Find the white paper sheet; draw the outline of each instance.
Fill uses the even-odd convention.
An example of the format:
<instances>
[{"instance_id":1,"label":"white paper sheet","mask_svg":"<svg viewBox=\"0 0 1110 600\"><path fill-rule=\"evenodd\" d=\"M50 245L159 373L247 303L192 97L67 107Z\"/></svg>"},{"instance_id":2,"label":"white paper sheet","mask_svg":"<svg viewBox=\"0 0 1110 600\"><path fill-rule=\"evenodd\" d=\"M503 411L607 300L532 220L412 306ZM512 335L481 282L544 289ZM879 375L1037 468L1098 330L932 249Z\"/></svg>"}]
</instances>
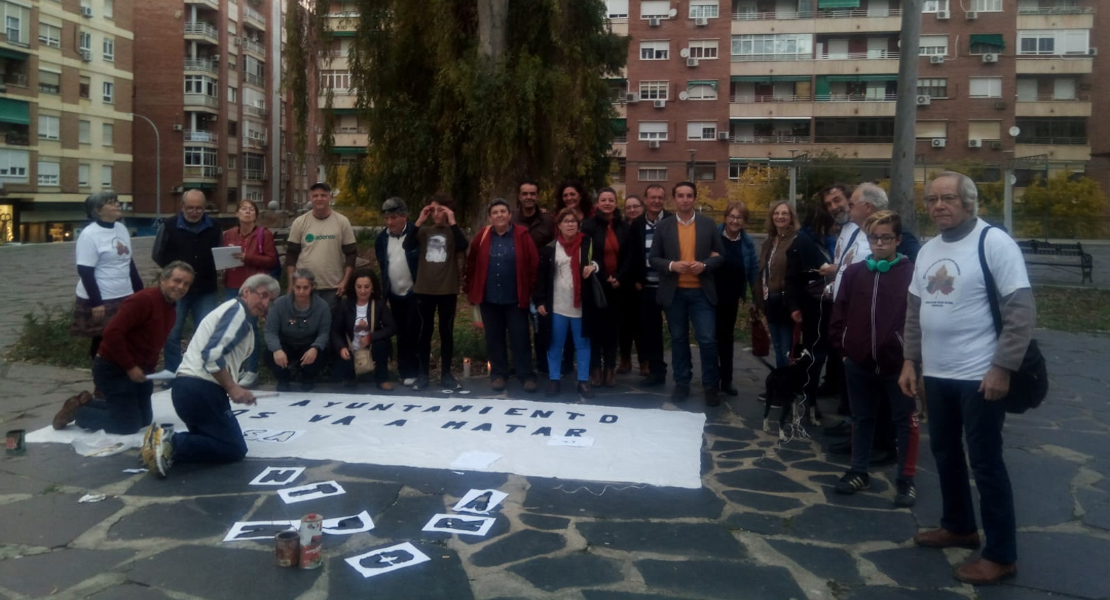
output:
<instances>
[{"instance_id":1,"label":"white paper sheet","mask_svg":"<svg viewBox=\"0 0 1110 600\"><path fill-rule=\"evenodd\" d=\"M344 560L349 564L365 578L372 577L403 568L409 567L429 561L429 557L416 548L409 542L373 550Z\"/></svg>"},{"instance_id":2,"label":"white paper sheet","mask_svg":"<svg viewBox=\"0 0 1110 600\"><path fill-rule=\"evenodd\" d=\"M369 512L364 510L357 515L322 520L322 533L330 535L349 535L369 531L373 529L375 525ZM358 524L357 526L351 524L350 520L357 520Z\"/></svg>"},{"instance_id":3,"label":"white paper sheet","mask_svg":"<svg viewBox=\"0 0 1110 600\"><path fill-rule=\"evenodd\" d=\"M345 494L345 490L334 480L333 481L321 482L311 484L277 491L284 503L290 504L332 496Z\"/></svg>"},{"instance_id":4,"label":"white paper sheet","mask_svg":"<svg viewBox=\"0 0 1110 600\"><path fill-rule=\"evenodd\" d=\"M216 270L222 270L244 266L243 260L233 257L234 254L242 253L242 248L238 246L230 246L226 247L219 247L211 248Z\"/></svg>"},{"instance_id":5,"label":"white paper sheet","mask_svg":"<svg viewBox=\"0 0 1110 600\"><path fill-rule=\"evenodd\" d=\"M488 533L496 519L495 517L486 517L470 515L447 514L443 513L434 515L430 521L423 527L421 531L434 532L441 532L462 535L484 536Z\"/></svg>"},{"instance_id":6,"label":"white paper sheet","mask_svg":"<svg viewBox=\"0 0 1110 600\"><path fill-rule=\"evenodd\" d=\"M498 490L492 489L481 490L473 489L466 493L454 506L452 510L456 512L463 512L483 515L487 515L505 499L509 495Z\"/></svg>"},{"instance_id":7,"label":"white paper sheet","mask_svg":"<svg viewBox=\"0 0 1110 600\"><path fill-rule=\"evenodd\" d=\"M155 373L150 374L146 375L146 379L150 381L163 381L172 380L176 378L175 372L164 369Z\"/></svg>"}]
</instances>

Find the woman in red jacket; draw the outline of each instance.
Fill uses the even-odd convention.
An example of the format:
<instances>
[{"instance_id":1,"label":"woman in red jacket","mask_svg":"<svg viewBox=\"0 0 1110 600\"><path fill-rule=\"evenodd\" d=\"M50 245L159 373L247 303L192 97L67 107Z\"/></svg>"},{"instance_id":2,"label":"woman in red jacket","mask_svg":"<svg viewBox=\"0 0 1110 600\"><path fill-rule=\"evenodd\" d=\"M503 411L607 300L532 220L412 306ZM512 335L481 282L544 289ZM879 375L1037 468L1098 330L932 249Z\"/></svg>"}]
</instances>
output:
<instances>
[{"instance_id":1,"label":"woman in red jacket","mask_svg":"<svg viewBox=\"0 0 1110 600\"><path fill-rule=\"evenodd\" d=\"M903 361L903 336L909 283L913 275L913 266L910 259L895 251L901 241L902 227L899 215L891 211L880 211L868 218L863 227L872 253L865 261L853 264L845 270L830 322L830 342L843 354L852 416L852 457L850 470L837 482L836 491L842 494L851 494L869 487L868 468L879 402L889 402L896 432L898 463L894 506L908 507L915 503L916 493L914 479L919 435L915 399L903 394L897 383Z\"/></svg>"},{"instance_id":2,"label":"woman in red jacket","mask_svg":"<svg viewBox=\"0 0 1110 600\"><path fill-rule=\"evenodd\" d=\"M508 201L498 198L490 202L487 209L490 225L484 228L474 237L467 256L466 287L470 304L480 307L491 368L490 376L493 390L499 392L505 389L509 371L506 334L511 347L516 374L523 381L523 390L534 393L537 389L536 375L533 367L528 325L530 299L535 282L538 265L538 252L526 226L512 224Z\"/></svg>"},{"instance_id":3,"label":"woman in red jacket","mask_svg":"<svg viewBox=\"0 0 1110 600\"><path fill-rule=\"evenodd\" d=\"M238 225L223 232L223 246L241 246L242 252L234 254L236 258L243 261L244 266L226 270L224 274L225 300L238 298L240 288L247 278L256 274L268 274L278 265L278 257L273 234L267 228L257 226L258 210L253 201L244 199L239 202L237 211ZM254 352L248 358L244 367L245 371L238 382L244 387L253 386L257 381L260 350L262 346L261 338L256 317L251 317L255 338Z\"/></svg>"}]
</instances>

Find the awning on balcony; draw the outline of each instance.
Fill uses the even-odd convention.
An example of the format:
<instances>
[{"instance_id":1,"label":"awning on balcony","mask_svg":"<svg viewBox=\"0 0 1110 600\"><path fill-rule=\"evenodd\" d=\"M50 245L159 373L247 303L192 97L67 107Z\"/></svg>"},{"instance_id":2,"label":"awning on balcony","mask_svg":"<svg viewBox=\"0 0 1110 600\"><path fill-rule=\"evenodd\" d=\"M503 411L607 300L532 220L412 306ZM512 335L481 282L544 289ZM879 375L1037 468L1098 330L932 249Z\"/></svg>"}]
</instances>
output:
<instances>
[{"instance_id":1,"label":"awning on balcony","mask_svg":"<svg viewBox=\"0 0 1110 600\"><path fill-rule=\"evenodd\" d=\"M329 30L327 33L334 37L355 37L357 33L353 30Z\"/></svg>"},{"instance_id":2,"label":"awning on balcony","mask_svg":"<svg viewBox=\"0 0 1110 600\"><path fill-rule=\"evenodd\" d=\"M626 133L628 129L627 126L627 119L621 118L615 119L610 119L610 125L612 130L614 134L621 135Z\"/></svg>"},{"instance_id":3,"label":"awning on balcony","mask_svg":"<svg viewBox=\"0 0 1110 600\"><path fill-rule=\"evenodd\" d=\"M30 54L7 48L0 48L0 58L5 58L24 61L28 60Z\"/></svg>"},{"instance_id":4,"label":"awning on balcony","mask_svg":"<svg viewBox=\"0 0 1110 600\"><path fill-rule=\"evenodd\" d=\"M860 6L860 0L819 0L818 5L818 9L858 9Z\"/></svg>"},{"instance_id":5,"label":"awning on balcony","mask_svg":"<svg viewBox=\"0 0 1110 600\"><path fill-rule=\"evenodd\" d=\"M973 46L978 44L993 46L1003 50L1005 47L1004 39L1002 34L970 34L970 44Z\"/></svg>"},{"instance_id":6,"label":"awning on balcony","mask_svg":"<svg viewBox=\"0 0 1110 600\"><path fill-rule=\"evenodd\" d=\"M331 152L334 154L348 155L349 154L366 154L367 150L366 147L360 146L355 147L345 146L339 146L331 148Z\"/></svg>"},{"instance_id":7,"label":"awning on balcony","mask_svg":"<svg viewBox=\"0 0 1110 600\"><path fill-rule=\"evenodd\" d=\"M607 84L612 85L627 85L627 78L606 78L605 80Z\"/></svg>"},{"instance_id":8,"label":"awning on balcony","mask_svg":"<svg viewBox=\"0 0 1110 600\"><path fill-rule=\"evenodd\" d=\"M731 82L736 83L775 83L798 82L808 82L812 78L809 76L731 76Z\"/></svg>"},{"instance_id":9,"label":"awning on balcony","mask_svg":"<svg viewBox=\"0 0 1110 600\"><path fill-rule=\"evenodd\" d=\"M30 125L30 118L29 103L25 101L21 101L10 99L0 98L0 122L22 125Z\"/></svg>"},{"instance_id":10,"label":"awning on balcony","mask_svg":"<svg viewBox=\"0 0 1110 600\"><path fill-rule=\"evenodd\" d=\"M355 115L359 113L358 109L352 108L333 108L332 112L337 115Z\"/></svg>"}]
</instances>

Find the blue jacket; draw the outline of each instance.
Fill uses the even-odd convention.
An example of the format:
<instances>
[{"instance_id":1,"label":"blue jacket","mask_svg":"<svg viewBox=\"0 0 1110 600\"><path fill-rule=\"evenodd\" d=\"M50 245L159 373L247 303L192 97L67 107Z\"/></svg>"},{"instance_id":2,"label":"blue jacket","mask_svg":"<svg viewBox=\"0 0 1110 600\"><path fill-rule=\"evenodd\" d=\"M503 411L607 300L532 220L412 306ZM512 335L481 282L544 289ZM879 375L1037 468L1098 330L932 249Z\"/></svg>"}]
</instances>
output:
<instances>
[{"instance_id":1,"label":"blue jacket","mask_svg":"<svg viewBox=\"0 0 1110 600\"><path fill-rule=\"evenodd\" d=\"M744 298L746 294L746 286L751 286L753 296L757 287L759 272L758 255L755 249L753 240L745 230L741 230L740 241L746 281L732 282L727 283L722 280L728 277L727 269L721 268L716 273L718 281L718 289L727 286L733 289L738 285L740 299ZM720 224L717 230L723 241L724 224Z\"/></svg>"},{"instance_id":2,"label":"blue jacket","mask_svg":"<svg viewBox=\"0 0 1110 600\"><path fill-rule=\"evenodd\" d=\"M392 292L389 277L388 239L390 235L387 228L383 228L375 240L375 252L381 271L381 282L383 289L383 298L388 298ZM405 253L413 280L415 285L419 256L419 245L410 249L406 249ZM417 230L413 222L407 221L403 235L415 235ZM414 293L411 289L409 294Z\"/></svg>"}]
</instances>

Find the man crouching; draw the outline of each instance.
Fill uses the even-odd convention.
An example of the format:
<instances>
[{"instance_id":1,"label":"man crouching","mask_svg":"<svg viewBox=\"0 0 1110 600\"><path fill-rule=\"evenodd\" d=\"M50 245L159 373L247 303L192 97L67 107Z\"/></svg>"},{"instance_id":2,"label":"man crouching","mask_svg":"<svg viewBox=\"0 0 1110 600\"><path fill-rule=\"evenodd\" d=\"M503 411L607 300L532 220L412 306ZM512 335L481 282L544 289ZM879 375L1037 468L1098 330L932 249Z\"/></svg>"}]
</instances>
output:
<instances>
[{"instance_id":1,"label":"man crouching","mask_svg":"<svg viewBox=\"0 0 1110 600\"><path fill-rule=\"evenodd\" d=\"M174 462L222 463L239 461L245 457L248 450L241 430L228 401L252 406L255 402L253 393L239 385L237 380L241 365L253 351L254 337L249 317L266 314L270 303L280 292L279 284L269 275L257 274L248 278L241 287L239 297L224 303L205 317L196 328L177 373L172 392L173 406L189 431L172 433L153 423L146 433L140 455L151 474L163 479Z\"/></svg>"}]
</instances>

